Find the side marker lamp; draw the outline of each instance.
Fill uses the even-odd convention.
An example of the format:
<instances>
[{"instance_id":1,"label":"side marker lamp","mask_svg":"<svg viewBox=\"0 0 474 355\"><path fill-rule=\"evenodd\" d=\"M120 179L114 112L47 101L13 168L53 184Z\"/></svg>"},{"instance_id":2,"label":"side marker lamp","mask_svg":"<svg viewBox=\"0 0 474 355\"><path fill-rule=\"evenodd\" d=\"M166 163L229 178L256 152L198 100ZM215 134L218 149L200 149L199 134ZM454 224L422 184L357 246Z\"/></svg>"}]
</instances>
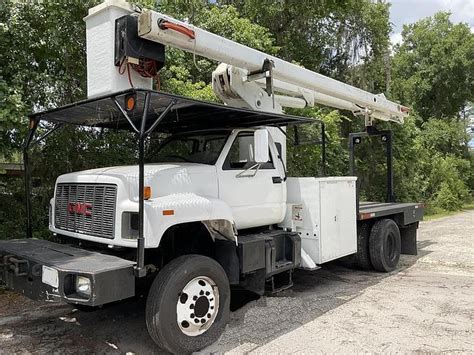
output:
<instances>
[{"instance_id":1,"label":"side marker lamp","mask_svg":"<svg viewBox=\"0 0 474 355\"><path fill-rule=\"evenodd\" d=\"M151 198L152 192L151 187L149 186L144 186L143 197L144 195L144 200L149 200Z\"/></svg>"},{"instance_id":2,"label":"side marker lamp","mask_svg":"<svg viewBox=\"0 0 474 355\"><path fill-rule=\"evenodd\" d=\"M136 103L136 98L134 94L129 95L125 96L125 108L127 112L133 111L135 109Z\"/></svg>"}]
</instances>

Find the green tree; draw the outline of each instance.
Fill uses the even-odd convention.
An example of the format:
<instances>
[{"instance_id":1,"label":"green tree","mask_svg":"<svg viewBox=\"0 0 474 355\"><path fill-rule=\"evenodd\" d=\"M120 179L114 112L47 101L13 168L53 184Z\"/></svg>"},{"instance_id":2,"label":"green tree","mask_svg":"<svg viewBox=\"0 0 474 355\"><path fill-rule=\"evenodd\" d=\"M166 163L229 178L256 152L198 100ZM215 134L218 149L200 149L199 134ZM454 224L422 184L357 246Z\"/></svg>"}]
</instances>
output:
<instances>
[{"instance_id":1,"label":"green tree","mask_svg":"<svg viewBox=\"0 0 474 355\"><path fill-rule=\"evenodd\" d=\"M217 4L231 4L238 8L244 16L256 23L269 29L275 37L276 45L280 47L278 54L283 59L296 62L307 68L335 78L359 85L370 90L381 91L385 88L385 66L384 61L388 53L389 37L391 26L389 20L389 4L382 2L375 2L367 0L357 1L339 1L335 0L313 1L308 0L298 1L284 0L280 1L262 0L220 0ZM367 75L354 75L353 68L358 68ZM380 68L382 75L374 75Z\"/></svg>"},{"instance_id":2,"label":"green tree","mask_svg":"<svg viewBox=\"0 0 474 355\"><path fill-rule=\"evenodd\" d=\"M447 118L457 116L468 101L473 99L474 79L474 35L467 24L454 24L449 20L450 14L445 12L440 12L431 17L425 18L413 24L405 25L402 32L403 43L395 47L392 75L393 77L392 94L403 103L410 105L420 114L421 118L425 121L432 117Z\"/></svg>"},{"instance_id":3,"label":"green tree","mask_svg":"<svg viewBox=\"0 0 474 355\"><path fill-rule=\"evenodd\" d=\"M406 158L397 165L412 179L406 179L401 175L398 181L404 187L415 182L419 188L411 187L411 191L417 191L416 197L429 203L431 209L445 209L454 210L460 208L472 188L474 167L473 160L468 151L467 142L466 125L463 112L473 97L474 57L474 36L466 24L454 24L449 20L450 13L440 12L433 16L405 26L402 33L403 42L395 48L392 71L391 94L405 104L413 106L412 115L415 119L419 128L416 136L409 140L402 138L405 143L401 147L416 157L416 164ZM401 192L406 196L411 194Z\"/></svg>"},{"instance_id":4,"label":"green tree","mask_svg":"<svg viewBox=\"0 0 474 355\"><path fill-rule=\"evenodd\" d=\"M452 25L447 14L440 14L406 27L403 32L404 42L396 48L393 60L389 55L389 5L382 1L348 1L326 0L320 1L192 0L135 0L137 5L158 10L243 44L300 64L305 67L376 93L386 91L390 83L392 97L416 109L403 126L377 122L378 128L394 128L395 193L399 200L427 201L436 208L457 209L474 183L474 157L467 155L463 123L458 114L472 98L473 68L473 36L465 24ZM27 113L76 101L86 96L85 24L82 19L99 0L48 2L24 2L4 0L0 4L0 158L18 155L25 134ZM34 190L35 225L39 226L36 236L46 235L48 205L56 176L67 172L107 165L134 163L136 156L134 135L69 127L55 134L34 149L34 175L42 180L42 185ZM211 74L218 63L167 47L166 65L160 73L162 90L209 101L218 101L210 86ZM363 121L345 112L317 107L288 112L322 119L326 124L328 144L327 174L344 175L347 171L347 133L363 129ZM0 236L20 237L23 233L22 224L15 222L24 218L22 181L1 181L0 186ZM375 145L360 148L358 164L361 181L369 187L361 191L366 198L383 200L385 184L383 164L384 151ZM320 164L320 146L293 147L288 146L288 168L295 175L314 176ZM313 126L307 133L319 133ZM392 80L388 81L390 64Z\"/></svg>"},{"instance_id":5,"label":"green tree","mask_svg":"<svg viewBox=\"0 0 474 355\"><path fill-rule=\"evenodd\" d=\"M0 60L3 64L0 68L0 134L2 138L0 145L3 153L17 149L24 135L25 119L26 114L35 110L52 107L74 101L85 96L85 26L82 19L87 13L87 9L97 2L92 0L80 2L69 0L65 1L36 3L7 0L0 3Z\"/></svg>"},{"instance_id":6,"label":"green tree","mask_svg":"<svg viewBox=\"0 0 474 355\"><path fill-rule=\"evenodd\" d=\"M348 154L345 144L345 140L341 136L341 123L348 120L340 111L323 108L312 107L310 108L288 110L290 114L314 118L324 122L325 127L326 149L326 157L325 174L328 176L339 176L347 174ZM291 138L287 140L287 168L289 176L319 176L322 172L322 159L321 161L322 148L320 144L313 143L321 140L321 126L318 124L306 124L298 127L298 132L301 141L306 143L296 146L294 144L294 128L288 128L287 136Z\"/></svg>"},{"instance_id":7,"label":"green tree","mask_svg":"<svg viewBox=\"0 0 474 355\"><path fill-rule=\"evenodd\" d=\"M236 8L232 6L225 6L219 7L213 4L202 1L183 2L179 1L162 1L160 5L160 11L182 19L192 19L192 23L204 29L250 47L272 54L276 53L278 48L274 44L274 40L270 32L265 28L242 17ZM196 57L192 54L168 47L166 59L167 63L161 74L163 90L177 94L212 101L217 100L210 86L212 74L218 63L206 58Z\"/></svg>"}]
</instances>

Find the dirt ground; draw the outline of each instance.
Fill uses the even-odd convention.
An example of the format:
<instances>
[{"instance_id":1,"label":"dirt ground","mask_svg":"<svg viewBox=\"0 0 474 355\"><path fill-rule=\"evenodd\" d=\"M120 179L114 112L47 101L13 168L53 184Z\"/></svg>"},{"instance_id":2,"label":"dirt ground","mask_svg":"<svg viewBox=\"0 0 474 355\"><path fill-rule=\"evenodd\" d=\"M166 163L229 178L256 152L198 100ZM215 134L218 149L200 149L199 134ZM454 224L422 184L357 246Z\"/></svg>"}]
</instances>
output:
<instances>
[{"instance_id":1,"label":"dirt ground","mask_svg":"<svg viewBox=\"0 0 474 355\"><path fill-rule=\"evenodd\" d=\"M356 271L335 263L314 272L297 272L294 279L295 287L273 297L263 297L255 300L249 294L233 294L234 307L240 307L231 314L231 321L221 339L203 352L306 353L320 352L343 353L367 352L450 352L474 353L474 210L450 217L422 223L419 233L419 256L402 256L399 270L390 274ZM144 320L144 297L130 300L90 313L83 313L68 305L44 304L34 302L10 292L0 291L0 354L25 353L103 353L122 354L128 352L140 354L156 353L156 349L147 332Z\"/></svg>"}]
</instances>

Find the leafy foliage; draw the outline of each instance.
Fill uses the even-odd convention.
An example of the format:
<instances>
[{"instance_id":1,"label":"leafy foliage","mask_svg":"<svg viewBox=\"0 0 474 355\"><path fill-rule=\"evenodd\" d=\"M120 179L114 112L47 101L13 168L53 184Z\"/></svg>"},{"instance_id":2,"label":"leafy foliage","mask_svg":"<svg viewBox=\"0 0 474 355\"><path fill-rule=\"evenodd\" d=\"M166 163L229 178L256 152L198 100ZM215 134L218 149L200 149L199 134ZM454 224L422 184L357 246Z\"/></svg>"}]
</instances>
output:
<instances>
[{"instance_id":1,"label":"leafy foliage","mask_svg":"<svg viewBox=\"0 0 474 355\"><path fill-rule=\"evenodd\" d=\"M453 24L449 19L449 13L441 12L434 16L421 20L416 23L404 26L402 34L403 38L403 43L395 48L395 55L393 61L393 79L392 89L393 95L403 102L411 104L424 121L432 117L447 118L457 116L467 102L473 98L474 82L474 35L466 24Z\"/></svg>"},{"instance_id":2,"label":"leafy foliage","mask_svg":"<svg viewBox=\"0 0 474 355\"><path fill-rule=\"evenodd\" d=\"M343 144L344 140L340 134L341 122L348 119L336 110L330 111L326 109L310 108L294 110L290 113L297 115L315 118L321 120L325 126L326 148L326 158L325 173L330 176L347 175L348 153ZM306 140L309 144L296 145L288 144L287 167L289 176L317 176L322 174L321 146L310 143L321 139L321 131L319 125L313 125L305 125L298 127L298 133L302 141ZM291 137L295 136L293 131L290 127L288 134Z\"/></svg>"},{"instance_id":3,"label":"leafy foliage","mask_svg":"<svg viewBox=\"0 0 474 355\"><path fill-rule=\"evenodd\" d=\"M0 59L2 63L0 70L0 134L2 138L0 145L1 153L7 154L18 148L24 135L25 121L26 114L34 110L52 107L77 100L85 96L85 27L82 19L87 13L87 9L98 1L87 1L79 2L72 0L57 2L32 3L7 0L0 3Z\"/></svg>"},{"instance_id":4,"label":"leafy foliage","mask_svg":"<svg viewBox=\"0 0 474 355\"><path fill-rule=\"evenodd\" d=\"M404 125L377 124L380 129L394 129L395 194L399 201L425 201L433 209L457 210L474 188L474 156L467 151L464 117L459 114L473 98L474 44L473 35L466 24L452 24L446 12L404 27L402 44L396 47L391 55L389 41L391 26L389 20L389 3L366 0L356 1L326 0L322 1L192 0L161 0L158 6L154 0L134 0L138 6L153 8L239 42L373 92L382 92L412 107L414 111ZM85 58L85 25L82 19L99 0L48 2L24 2L5 0L0 3L0 147L0 158L4 161L16 160L21 149L26 127L26 114L31 111L58 106L85 97L86 75ZM67 127L56 133L34 149L33 175L42 182L33 192L35 236L47 237L48 207L57 175L102 166L133 163L136 158L136 143L132 134ZM211 74L217 63L182 51L167 48L166 67L160 72L162 90L208 101L218 101L210 85ZM362 121L347 112L316 107L299 110L288 110L289 113L321 119L326 124L327 152L326 173L330 175L346 175L348 170L347 133L363 129ZM367 140L358 148L357 163L363 198L384 200L385 179L384 152L380 142ZM23 232L24 207L23 184L21 180L0 177L0 237L21 237ZM288 174L298 176L313 176L321 170L321 147L316 145L292 146L288 145ZM299 132L315 137L321 134L316 124Z\"/></svg>"},{"instance_id":5,"label":"leafy foliage","mask_svg":"<svg viewBox=\"0 0 474 355\"><path fill-rule=\"evenodd\" d=\"M224 6L220 7L200 1L188 3L188 2L165 1L160 4L160 11L182 19L192 19L192 23L204 29L253 48L275 55L278 48L274 45L273 37L267 29L252 22L248 19L242 18L236 8L232 6ZM219 63L208 59L197 57L172 48L167 48L167 59L168 64L161 73L164 91L209 101L218 101L210 85L212 72Z\"/></svg>"}]
</instances>

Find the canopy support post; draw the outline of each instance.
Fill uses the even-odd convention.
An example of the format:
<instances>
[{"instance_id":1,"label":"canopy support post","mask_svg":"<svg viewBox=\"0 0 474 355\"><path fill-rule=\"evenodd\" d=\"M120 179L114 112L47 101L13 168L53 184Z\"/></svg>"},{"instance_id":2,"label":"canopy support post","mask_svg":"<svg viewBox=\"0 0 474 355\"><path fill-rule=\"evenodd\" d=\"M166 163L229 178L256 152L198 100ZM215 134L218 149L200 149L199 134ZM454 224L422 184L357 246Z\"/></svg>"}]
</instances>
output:
<instances>
[{"instance_id":1,"label":"canopy support post","mask_svg":"<svg viewBox=\"0 0 474 355\"><path fill-rule=\"evenodd\" d=\"M138 133L139 137L139 162L138 160L139 168L139 233L137 241L137 258L136 277L142 277L146 276L148 271L150 268L145 265L145 247L144 224L144 158L145 140L153 131L159 123L167 114L175 104L175 100L172 100L166 108L157 118L148 130L146 130L146 124L150 103L151 93L146 93L144 107L141 122L140 129Z\"/></svg>"},{"instance_id":2,"label":"canopy support post","mask_svg":"<svg viewBox=\"0 0 474 355\"><path fill-rule=\"evenodd\" d=\"M139 233L137 241L137 261L136 274L139 278L145 276L147 272L144 265L145 253L144 223L144 148L146 135L145 134L145 130L150 100L150 93L146 93L144 106L139 134L139 204Z\"/></svg>"},{"instance_id":3,"label":"canopy support post","mask_svg":"<svg viewBox=\"0 0 474 355\"><path fill-rule=\"evenodd\" d=\"M386 195L385 202L390 203L395 201L393 175L393 151L392 147L393 139L393 132L389 130L378 131L374 126L369 126L366 131L363 132L349 133L349 172L350 176L356 176L356 170L355 147L362 142L362 138L378 136L381 138L381 142L386 145ZM360 186L359 181L356 182L356 190L357 198L356 205L357 213L359 213L359 194Z\"/></svg>"},{"instance_id":4,"label":"canopy support post","mask_svg":"<svg viewBox=\"0 0 474 355\"><path fill-rule=\"evenodd\" d=\"M326 176L326 137L325 126L324 122L321 122L321 143L322 145L321 150L322 172L321 176Z\"/></svg>"},{"instance_id":5,"label":"canopy support post","mask_svg":"<svg viewBox=\"0 0 474 355\"><path fill-rule=\"evenodd\" d=\"M39 120L34 119L30 119L29 124L29 128L27 136L24 143L23 152L24 178L25 189L26 207L27 222L26 229L26 238L32 238L32 215L31 192L31 176L29 164L29 158L28 151L38 126Z\"/></svg>"},{"instance_id":6,"label":"canopy support post","mask_svg":"<svg viewBox=\"0 0 474 355\"><path fill-rule=\"evenodd\" d=\"M118 102L115 96L112 99L115 105L119 110L123 116L128 122L132 128L136 133L140 133L130 118L127 113Z\"/></svg>"}]
</instances>

